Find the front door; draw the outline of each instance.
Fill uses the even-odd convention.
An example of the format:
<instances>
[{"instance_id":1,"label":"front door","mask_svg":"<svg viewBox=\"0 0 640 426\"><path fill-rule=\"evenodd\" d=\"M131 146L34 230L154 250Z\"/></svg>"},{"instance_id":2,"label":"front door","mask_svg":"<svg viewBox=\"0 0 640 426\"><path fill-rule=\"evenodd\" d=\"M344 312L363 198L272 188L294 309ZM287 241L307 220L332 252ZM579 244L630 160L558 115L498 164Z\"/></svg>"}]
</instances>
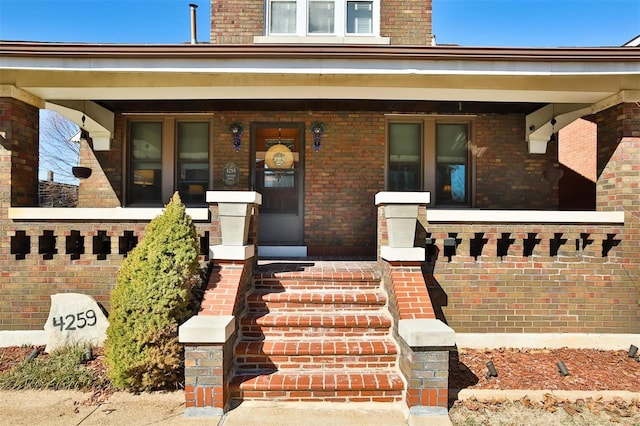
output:
<instances>
[{"instance_id":1,"label":"front door","mask_svg":"<svg viewBox=\"0 0 640 426\"><path fill-rule=\"evenodd\" d=\"M258 237L260 246L303 246L304 148L304 125L299 123L253 123L252 128L252 187L262 195L262 204L259 210L259 233Z\"/></svg>"}]
</instances>

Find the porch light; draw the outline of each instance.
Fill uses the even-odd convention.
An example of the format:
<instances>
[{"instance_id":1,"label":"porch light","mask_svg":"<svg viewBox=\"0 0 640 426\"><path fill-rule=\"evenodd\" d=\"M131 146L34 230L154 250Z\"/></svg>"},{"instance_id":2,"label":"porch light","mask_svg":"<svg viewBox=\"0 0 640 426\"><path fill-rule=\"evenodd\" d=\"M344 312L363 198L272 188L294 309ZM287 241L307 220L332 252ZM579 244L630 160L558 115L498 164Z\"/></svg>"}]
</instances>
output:
<instances>
[{"instance_id":1,"label":"porch light","mask_svg":"<svg viewBox=\"0 0 640 426\"><path fill-rule=\"evenodd\" d=\"M323 134L326 128L325 123L317 121L311 124L311 128L313 135L314 145L314 149L317 153L321 148L321 142Z\"/></svg>"},{"instance_id":2,"label":"porch light","mask_svg":"<svg viewBox=\"0 0 640 426\"><path fill-rule=\"evenodd\" d=\"M243 135L244 131L244 127L242 123L238 121L234 121L229 127L229 131L233 136L233 147L237 153L241 148L241 139Z\"/></svg>"},{"instance_id":3,"label":"porch light","mask_svg":"<svg viewBox=\"0 0 640 426\"><path fill-rule=\"evenodd\" d=\"M92 172L92 169L88 167L76 166L72 168L72 172L73 176L79 179L85 179L91 176Z\"/></svg>"},{"instance_id":4,"label":"porch light","mask_svg":"<svg viewBox=\"0 0 640 426\"><path fill-rule=\"evenodd\" d=\"M491 361L490 361L486 363L486 364L488 371L486 375L487 380L488 379L492 377L496 377L499 375L498 374L493 362Z\"/></svg>"}]
</instances>

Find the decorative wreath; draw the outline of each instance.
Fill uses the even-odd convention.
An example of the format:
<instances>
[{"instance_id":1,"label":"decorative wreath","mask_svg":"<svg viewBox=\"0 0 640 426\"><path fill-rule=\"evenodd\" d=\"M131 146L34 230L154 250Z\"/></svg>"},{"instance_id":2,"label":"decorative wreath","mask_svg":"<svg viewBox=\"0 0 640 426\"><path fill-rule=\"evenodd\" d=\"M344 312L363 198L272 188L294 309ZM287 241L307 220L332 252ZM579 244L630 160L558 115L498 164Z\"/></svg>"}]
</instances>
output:
<instances>
[{"instance_id":1,"label":"decorative wreath","mask_svg":"<svg viewBox=\"0 0 640 426\"><path fill-rule=\"evenodd\" d=\"M293 166L294 158L293 154L287 146L283 144L277 144L270 147L265 154L265 163L269 169L288 169Z\"/></svg>"}]
</instances>

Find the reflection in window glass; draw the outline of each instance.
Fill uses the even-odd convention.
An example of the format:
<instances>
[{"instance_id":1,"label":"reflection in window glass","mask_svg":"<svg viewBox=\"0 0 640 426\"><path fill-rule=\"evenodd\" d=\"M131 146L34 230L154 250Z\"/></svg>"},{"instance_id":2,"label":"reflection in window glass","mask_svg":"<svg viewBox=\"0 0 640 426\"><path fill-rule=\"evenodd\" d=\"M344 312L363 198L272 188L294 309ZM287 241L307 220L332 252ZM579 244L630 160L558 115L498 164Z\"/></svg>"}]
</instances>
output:
<instances>
[{"instance_id":1,"label":"reflection in window glass","mask_svg":"<svg viewBox=\"0 0 640 426\"><path fill-rule=\"evenodd\" d=\"M352 34L373 34L373 4L369 1L347 1L347 33Z\"/></svg>"},{"instance_id":2,"label":"reflection in window glass","mask_svg":"<svg viewBox=\"0 0 640 426\"><path fill-rule=\"evenodd\" d=\"M308 15L308 26L309 24L308 33L320 33L329 34L334 33L334 22L335 10L334 12L335 5L333 1L313 1L309 3Z\"/></svg>"},{"instance_id":3,"label":"reflection in window glass","mask_svg":"<svg viewBox=\"0 0 640 426\"><path fill-rule=\"evenodd\" d=\"M161 203L162 161L162 124L158 122L132 122L130 128L130 137L131 143L130 164L131 176L129 180L130 203Z\"/></svg>"},{"instance_id":4,"label":"reflection in window glass","mask_svg":"<svg viewBox=\"0 0 640 426\"><path fill-rule=\"evenodd\" d=\"M391 123L389 126L389 176L388 187L390 191L417 191L421 190L421 151L422 127L420 123Z\"/></svg>"},{"instance_id":5,"label":"reflection in window glass","mask_svg":"<svg viewBox=\"0 0 640 426\"><path fill-rule=\"evenodd\" d=\"M437 156L436 161L436 183L437 199L439 204L468 204L468 192L467 187L468 183L468 128L467 124L441 124L437 124L436 133Z\"/></svg>"},{"instance_id":6,"label":"reflection in window glass","mask_svg":"<svg viewBox=\"0 0 640 426\"><path fill-rule=\"evenodd\" d=\"M209 185L209 122L179 122L177 126L178 162L178 175L177 184L179 193L184 203L196 203L205 201L205 193Z\"/></svg>"},{"instance_id":7,"label":"reflection in window glass","mask_svg":"<svg viewBox=\"0 0 640 426\"><path fill-rule=\"evenodd\" d=\"M270 32L276 34L296 34L296 1L271 1L271 15Z\"/></svg>"}]
</instances>

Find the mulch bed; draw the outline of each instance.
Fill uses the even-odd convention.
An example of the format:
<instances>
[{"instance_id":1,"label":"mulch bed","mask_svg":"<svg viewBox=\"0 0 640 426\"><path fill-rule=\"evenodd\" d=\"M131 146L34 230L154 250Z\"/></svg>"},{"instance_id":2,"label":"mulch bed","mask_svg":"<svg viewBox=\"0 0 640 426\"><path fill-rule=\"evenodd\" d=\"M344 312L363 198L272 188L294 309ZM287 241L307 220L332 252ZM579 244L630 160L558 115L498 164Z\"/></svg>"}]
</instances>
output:
<instances>
[{"instance_id":1,"label":"mulch bed","mask_svg":"<svg viewBox=\"0 0 640 426\"><path fill-rule=\"evenodd\" d=\"M590 349L568 349L510 349L480 350L462 349L451 354L449 385L450 389L502 389L559 390L587 390L591 391L614 390L622 390L640 392L640 363L629 357L627 351L605 351ZM33 350L33 347L8 347L0 349L0 374L26 359ZM97 377L106 378L103 348L94 348L93 359L86 364ZM486 378L488 360L492 361L498 373L497 377ZM560 374L557 363L563 361L569 373L568 377ZM48 357L47 353L41 353L38 357Z\"/></svg>"},{"instance_id":2,"label":"mulch bed","mask_svg":"<svg viewBox=\"0 0 640 426\"><path fill-rule=\"evenodd\" d=\"M640 363L628 356L628 351L608 351L589 349L564 349L526 349L462 350L451 355L449 385L450 389L486 389L569 390L591 391L620 390L640 392ZM497 377L486 378L488 370L486 363L492 361L498 374ZM565 376L559 372L558 362L563 362L569 374Z\"/></svg>"}]
</instances>

